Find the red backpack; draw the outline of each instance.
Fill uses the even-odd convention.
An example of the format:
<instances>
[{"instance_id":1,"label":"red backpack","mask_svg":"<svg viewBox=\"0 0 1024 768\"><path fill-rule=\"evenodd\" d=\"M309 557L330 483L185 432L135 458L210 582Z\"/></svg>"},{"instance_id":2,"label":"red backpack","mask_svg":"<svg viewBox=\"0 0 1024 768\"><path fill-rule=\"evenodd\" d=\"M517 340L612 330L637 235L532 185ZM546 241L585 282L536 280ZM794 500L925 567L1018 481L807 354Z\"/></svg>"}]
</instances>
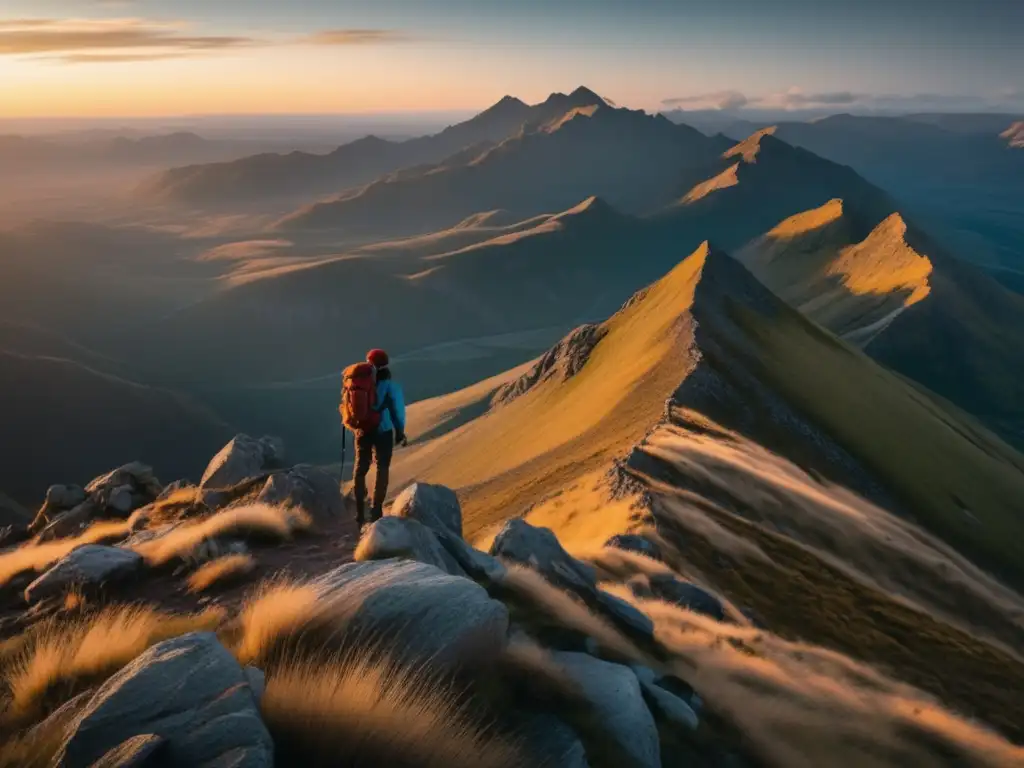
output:
<instances>
[{"instance_id":1,"label":"red backpack","mask_svg":"<svg viewBox=\"0 0 1024 768\"><path fill-rule=\"evenodd\" d=\"M345 427L354 432L365 433L376 431L381 421L381 414L376 409L376 368L368 362L354 364L346 368L343 373L342 399L341 404L342 420Z\"/></svg>"}]
</instances>

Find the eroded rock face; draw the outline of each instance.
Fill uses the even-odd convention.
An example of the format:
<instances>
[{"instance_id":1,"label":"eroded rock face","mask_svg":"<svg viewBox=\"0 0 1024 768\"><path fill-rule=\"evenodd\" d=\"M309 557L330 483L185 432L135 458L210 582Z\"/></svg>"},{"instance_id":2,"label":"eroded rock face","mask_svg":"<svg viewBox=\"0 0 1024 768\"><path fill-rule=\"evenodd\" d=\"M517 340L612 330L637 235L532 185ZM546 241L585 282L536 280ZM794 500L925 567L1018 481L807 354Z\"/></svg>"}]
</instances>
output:
<instances>
[{"instance_id":1,"label":"eroded rock face","mask_svg":"<svg viewBox=\"0 0 1024 768\"><path fill-rule=\"evenodd\" d=\"M200 488L223 488L235 485L244 480L258 475L263 471L280 467L284 457L283 443L277 438L266 436L256 439L243 433L237 435L213 457L205 470L200 483Z\"/></svg>"},{"instance_id":2,"label":"eroded rock face","mask_svg":"<svg viewBox=\"0 0 1024 768\"><path fill-rule=\"evenodd\" d=\"M393 643L396 651L404 656L421 659L428 658L442 666L455 666L493 657L506 645L509 622L508 610L503 604L490 598L484 588L469 579L450 575L434 566L414 561L393 559L345 564L311 582L325 600L340 600L351 617L348 623L350 631L383 638Z\"/></svg>"},{"instance_id":3,"label":"eroded rock face","mask_svg":"<svg viewBox=\"0 0 1024 768\"><path fill-rule=\"evenodd\" d=\"M661 768L659 736L655 721L644 700L638 678L630 668L597 659L582 653L558 652L553 654L554 659L576 683L599 720L611 748L616 752L614 764L636 768Z\"/></svg>"},{"instance_id":4,"label":"eroded rock face","mask_svg":"<svg viewBox=\"0 0 1024 768\"><path fill-rule=\"evenodd\" d=\"M461 507L455 492L445 486L422 483L414 483L401 492L387 512L388 516L403 517L417 520L436 532L446 532L462 538L463 534Z\"/></svg>"},{"instance_id":5,"label":"eroded rock face","mask_svg":"<svg viewBox=\"0 0 1024 768\"><path fill-rule=\"evenodd\" d=\"M47 598L61 595L75 586L94 587L126 577L142 567L142 557L135 552L122 548L97 545L83 545L73 550L30 584L25 591L26 602L34 603Z\"/></svg>"},{"instance_id":6,"label":"eroded rock face","mask_svg":"<svg viewBox=\"0 0 1024 768\"><path fill-rule=\"evenodd\" d=\"M578 373L586 363L594 348L608 331L602 325L586 324L575 329L544 354L532 368L518 379L505 385L496 392L493 399L495 405L508 403L521 396L542 382L554 378L560 381L566 381Z\"/></svg>"},{"instance_id":7,"label":"eroded rock face","mask_svg":"<svg viewBox=\"0 0 1024 768\"><path fill-rule=\"evenodd\" d=\"M75 719L58 763L67 768L86 768L129 740L141 735L152 735L164 740L161 757L172 766L230 766L240 768L272 768L274 755L273 742L259 714L256 700L241 667L211 632L185 635L153 646L102 685Z\"/></svg>"}]
</instances>

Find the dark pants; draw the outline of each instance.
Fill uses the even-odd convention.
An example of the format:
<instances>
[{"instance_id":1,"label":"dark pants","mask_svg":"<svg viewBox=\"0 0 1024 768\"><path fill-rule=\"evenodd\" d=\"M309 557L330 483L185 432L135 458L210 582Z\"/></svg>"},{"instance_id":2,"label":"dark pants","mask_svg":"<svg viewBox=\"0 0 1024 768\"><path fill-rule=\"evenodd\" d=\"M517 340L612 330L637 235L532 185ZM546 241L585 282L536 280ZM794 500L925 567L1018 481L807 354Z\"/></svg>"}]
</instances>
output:
<instances>
[{"instance_id":1,"label":"dark pants","mask_svg":"<svg viewBox=\"0 0 1024 768\"><path fill-rule=\"evenodd\" d=\"M382 513L383 504L387 494L390 465L394 448L394 435L392 431L356 435L355 443L354 490L356 506L357 521L360 526L365 522L366 478L372 462L376 464L376 473L371 514L373 520L379 519Z\"/></svg>"}]
</instances>

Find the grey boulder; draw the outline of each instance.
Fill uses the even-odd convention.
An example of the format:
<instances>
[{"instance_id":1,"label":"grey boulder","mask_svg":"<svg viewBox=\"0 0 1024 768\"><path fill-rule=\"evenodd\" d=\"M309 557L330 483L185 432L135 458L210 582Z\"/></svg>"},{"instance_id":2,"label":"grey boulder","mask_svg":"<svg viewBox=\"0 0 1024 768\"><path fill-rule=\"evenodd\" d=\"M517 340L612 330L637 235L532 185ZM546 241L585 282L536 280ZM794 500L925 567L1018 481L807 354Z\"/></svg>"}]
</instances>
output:
<instances>
[{"instance_id":1,"label":"grey boulder","mask_svg":"<svg viewBox=\"0 0 1024 768\"><path fill-rule=\"evenodd\" d=\"M518 518L507 521L492 543L490 554L528 566L538 571L551 583L573 591L591 592L596 586L596 573L591 567L573 558L565 551L552 531L545 528L535 527Z\"/></svg>"},{"instance_id":2,"label":"grey boulder","mask_svg":"<svg viewBox=\"0 0 1024 768\"><path fill-rule=\"evenodd\" d=\"M222 488L233 486L246 479L258 475L265 470L280 466L283 459L283 445L279 439L267 436L256 439L244 433L237 435L212 458L203 474L200 484L201 488Z\"/></svg>"},{"instance_id":3,"label":"grey boulder","mask_svg":"<svg viewBox=\"0 0 1024 768\"><path fill-rule=\"evenodd\" d=\"M638 678L630 668L600 660L583 653L555 652L554 659L576 683L597 719L611 749L615 751L613 764L631 768L661 768L659 735L655 721L645 702Z\"/></svg>"},{"instance_id":4,"label":"grey boulder","mask_svg":"<svg viewBox=\"0 0 1024 768\"><path fill-rule=\"evenodd\" d=\"M455 559L442 545L432 530L415 519L395 517L383 517L371 525L361 538L356 554L358 560L382 560L390 558L402 558L430 564L453 576L465 576L466 574Z\"/></svg>"},{"instance_id":5,"label":"grey boulder","mask_svg":"<svg viewBox=\"0 0 1024 768\"><path fill-rule=\"evenodd\" d=\"M459 666L475 660L491 658L506 646L509 621L508 609L501 603L490 598L485 589L471 580L446 573L434 566L414 561L393 559L345 564L310 582L325 601L337 601L349 618L347 626L353 637L375 636L385 638L392 643L397 652L412 658L428 659L442 666Z\"/></svg>"},{"instance_id":6,"label":"grey boulder","mask_svg":"<svg viewBox=\"0 0 1024 768\"><path fill-rule=\"evenodd\" d=\"M142 557L134 552L123 548L98 545L83 545L73 550L30 584L25 591L25 600L31 603L62 594L77 585L89 587L117 580L137 571L142 565Z\"/></svg>"},{"instance_id":7,"label":"grey boulder","mask_svg":"<svg viewBox=\"0 0 1024 768\"><path fill-rule=\"evenodd\" d=\"M40 540L45 541L73 536L81 532L103 510L91 499L86 499L85 501L69 510L61 512L47 521L40 533Z\"/></svg>"},{"instance_id":8,"label":"grey boulder","mask_svg":"<svg viewBox=\"0 0 1024 768\"><path fill-rule=\"evenodd\" d=\"M665 722L670 726L692 731L697 729L699 725L699 718L696 712L689 702L685 701L679 696L659 685L660 680L657 674L649 668L640 666L631 666L632 670L636 674L644 697L655 717Z\"/></svg>"},{"instance_id":9,"label":"grey boulder","mask_svg":"<svg viewBox=\"0 0 1024 768\"><path fill-rule=\"evenodd\" d=\"M106 506L109 502L110 494L115 490L127 484L146 503L157 498L164 488L154 475L151 467L137 461L123 465L112 471L93 479L85 488L86 493L93 497L100 506Z\"/></svg>"},{"instance_id":10,"label":"grey boulder","mask_svg":"<svg viewBox=\"0 0 1024 768\"><path fill-rule=\"evenodd\" d=\"M463 534L461 507L455 492L444 486L417 482L407 487L400 493L387 513L390 516L414 519L439 533L447 532L461 538Z\"/></svg>"},{"instance_id":11,"label":"grey boulder","mask_svg":"<svg viewBox=\"0 0 1024 768\"><path fill-rule=\"evenodd\" d=\"M297 465L286 471L275 473L268 478L258 497L258 501L273 505L284 505L302 508L319 524L328 524L341 518L344 512L344 506L337 481L327 473L310 465Z\"/></svg>"},{"instance_id":12,"label":"grey boulder","mask_svg":"<svg viewBox=\"0 0 1024 768\"><path fill-rule=\"evenodd\" d=\"M131 738L151 734L164 740L163 757L168 765L204 767L271 768L274 758L273 742L259 714L257 704L241 667L211 632L189 634L153 646L102 685L73 722L58 763L65 768L86 768Z\"/></svg>"}]
</instances>

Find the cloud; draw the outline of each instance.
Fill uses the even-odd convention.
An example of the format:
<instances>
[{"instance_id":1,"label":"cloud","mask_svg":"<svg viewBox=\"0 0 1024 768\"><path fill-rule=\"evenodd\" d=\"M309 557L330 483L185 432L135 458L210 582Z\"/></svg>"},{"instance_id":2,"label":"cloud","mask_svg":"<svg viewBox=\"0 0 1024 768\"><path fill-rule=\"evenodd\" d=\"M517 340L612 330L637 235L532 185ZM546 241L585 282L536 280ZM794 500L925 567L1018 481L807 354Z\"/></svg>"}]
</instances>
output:
<instances>
[{"instance_id":1,"label":"cloud","mask_svg":"<svg viewBox=\"0 0 1024 768\"><path fill-rule=\"evenodd\" d=\"M0 55L28 55L43 54L42 58L49 58L74 63L85 61L134 61L180 57L196 52L229 49L253 45L259 42L249 37L229 36L190 35L182 25L153 22L139 19L22 19L3 21L0 25Z\"/></svg>"},{"instance_id":2,"label":"cloud","mask_svg":"<svg viewBox=\"0 0 1024 768\"><path fill-rule=\"evenodd\" d=\"M663 105L695 109L707 109L730 110L740 109L746 106L749 102L748 98L739 91L731 90L688 96L667 98L662 101Z\"/></svg>"},{"instance_id":3,"label":"cloud","mask_svg":"<svg viewBox=\"0 0 1024 768\"><path fill-rule=\"evenodd\" d=\"M390 29L371 29L349 28L347 29L338 29L324 30L299 39L300 43L329 46L344 46L404 42L410 39L407 35L399 31Z\"/></svg>"},{"instance_id":4,"label":"cloud","mask_svg":"<svg viewBox=\"0 0 1024 768\"><path fill-rule=\"evenodd\" d=\"M851 111L865 113L901 113L935 111L982 111L1001 108L1011 110L1024 106L1024 91L1013 87L987 94L946 94L924 93L902 94L871 94L846 91L806 92L796 85L786 90L758 96L748 96L733 90L664 99L662 104L690 111L716 110L726 112L749 113L760 112L783 113L792 112L829 114L839 111Z\"/></svg>"}]
</instances>

